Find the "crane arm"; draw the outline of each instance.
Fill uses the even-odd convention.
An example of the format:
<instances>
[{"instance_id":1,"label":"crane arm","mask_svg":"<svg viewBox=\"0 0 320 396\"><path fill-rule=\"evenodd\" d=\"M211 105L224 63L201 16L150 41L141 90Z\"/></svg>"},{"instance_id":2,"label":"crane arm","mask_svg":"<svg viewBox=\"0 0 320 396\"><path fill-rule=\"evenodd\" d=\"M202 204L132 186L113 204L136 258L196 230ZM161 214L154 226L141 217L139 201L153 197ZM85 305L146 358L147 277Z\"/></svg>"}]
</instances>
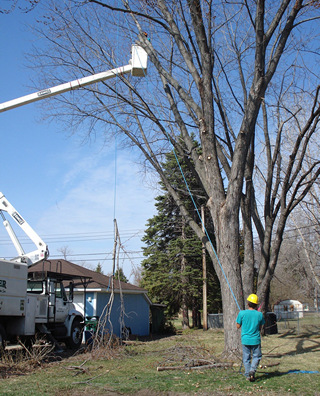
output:
<instances>
[{"instance_id":1,"label":"crane arm","mask_svg":"<svg viewBox=\"0 0 320 396\"><path fill-rule=\"evenodd\" d=\"M137 45L132 45L132 57L130 60L128 65L120 67L104 72L85 77L69 82L33 93L22 97L5 102L0 104L0 113L6 111L34 102L50 97L93 84L94 83L104 81L116 77L116 76L130 73L134 76L141 77L145 76L147 71L147 54L143 48Z\"/></svg>"},{"instance_id":2,"label":"crane arm","mask_svg":"<svg viewBox=\"0 0 320 396\"><path fill-rule=\"evenodd\" d=\"M30 265L42 259L47 258L48 254L48 248L46 244L19 213L11 204L0 191L0 210L8 213L11 217L25 233L33 242L36 245L37 249L29 253L25 253L22 247L9 222L4 217L3 213L1 213L3 219L3 223L18 253L20 260L26 262Z\"/></svg>"}]
</instances>

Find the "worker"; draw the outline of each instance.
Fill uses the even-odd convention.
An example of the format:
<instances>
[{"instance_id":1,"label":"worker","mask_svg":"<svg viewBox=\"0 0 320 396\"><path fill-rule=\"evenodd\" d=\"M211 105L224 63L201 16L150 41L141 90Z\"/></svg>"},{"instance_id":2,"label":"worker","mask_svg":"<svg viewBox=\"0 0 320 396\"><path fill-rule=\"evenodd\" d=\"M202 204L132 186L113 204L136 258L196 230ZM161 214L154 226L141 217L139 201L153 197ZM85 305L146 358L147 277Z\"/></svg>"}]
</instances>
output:
<instances>
[{"instance_id":1,"label":"worker","mask_svg":"<svg viewBox=\"0 0 320 396\"><path fill-rule=\"evenodd\" d=\"M262 356L261 349L261 338L260 331L265 322L262 312L257 311L258 305L258 296L255 294L250 294L247 299L248 309L239 311L236 321L237 328L241 330L241 338L243 353L243 363L245 371L245 378L251 382L255 382L255 373Z\"/></svg>"}]
</instances>

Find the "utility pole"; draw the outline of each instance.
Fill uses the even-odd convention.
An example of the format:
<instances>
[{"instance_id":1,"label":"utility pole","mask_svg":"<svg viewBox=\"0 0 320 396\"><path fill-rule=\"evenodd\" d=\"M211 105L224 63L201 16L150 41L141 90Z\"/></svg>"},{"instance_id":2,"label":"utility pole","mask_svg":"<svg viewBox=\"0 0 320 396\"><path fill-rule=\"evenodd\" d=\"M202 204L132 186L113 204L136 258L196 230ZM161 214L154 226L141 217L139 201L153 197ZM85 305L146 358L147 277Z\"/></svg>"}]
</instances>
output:
<instances>
[{"instance_id":1,"label":"utility pole","mask_svg":"<svg viewBox=\"0 0 320 396\"><path fill-rule=\"evenodd\" d=\"M205 244L206 243L202 242L202 257L203 277L203 330L208 330L207 319L207 281L206 260L206 249ZM204 211L204 207L202 204L201 209L202 229L203 233L205 230L205 220Z\"/></svg>"}]
</instances>

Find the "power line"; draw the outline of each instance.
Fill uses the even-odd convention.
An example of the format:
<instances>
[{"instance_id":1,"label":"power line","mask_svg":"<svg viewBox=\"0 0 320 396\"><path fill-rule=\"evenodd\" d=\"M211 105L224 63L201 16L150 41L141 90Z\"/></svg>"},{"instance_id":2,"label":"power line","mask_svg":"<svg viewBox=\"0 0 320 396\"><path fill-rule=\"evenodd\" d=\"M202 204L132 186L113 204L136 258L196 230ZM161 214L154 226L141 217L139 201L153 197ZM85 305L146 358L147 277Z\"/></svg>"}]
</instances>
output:
<instances>
[{"instance_id":1,"label":"power line","mask_svg":"<svg viewBox=\"0 0 320 396\"><path fill-rule=\"evenodd\" d=\"M104 257L100 258L96 258L76 259L69 259L67 256L66 260L74 262L97 262L113 261L113 257L109 258ZM133 256L135 257L130 257L130 260L140 260L146 257L142 256ZM121 261L126 259L125 255L123 258L120 258ZM52 256L52 258L56 257L60 257L58 258L61 259L61 256ZM50 262L50 257L49 260Z\"/></svg>"},{"instance_id":2,"label":"power line","mask_svg":"<svg viewBox=\"0 0 320 396\"><path fill-rule=\"evenodd\" d=\"M43 235L42 238L48 243L57 243L78 242L106 240L113 240L115 236L111 233L99 232L91 232L89 233L83 233L61 234L53 234ZM131 230L126 230L122 232L122 236L124 239L129 238L139 238L144 235L144 230L140 229L135 229ZM26 235L18 236L20 241L24 243L29 244L33 243ZM0 237L0 245L12 244L9 237Z\"/></svg>"},{"instance_id":3,"label":"power line","mask_svg":"<svg viewBox=\"0 0 320 396\"><path fill-rule=\"evenodd\" d=\"M111 255L113 254L113 250L109 252L91 253L82 253L73 254L71 253L66 255L69 257L86 256L105 255ZM141 250L137 250L139 251L124 251L126 252L120 251L119 255L125 255L130 254L128 255L135 254L141 254L144 252ZM51 257L56 257L59 255L55 254L57 255L51 255Z\"/></svg>"},{"instance_id":4,"label":"power line","mask_svg":"<svg viewBox=\"0 0 320 396\"><path fill-rule=\"evenodd\" d=\"M113 260L112 254L114 253L112 251L110 252L88 253L66 254L66 260L79 261L99 261L97 260L105 261L109 261ZM119 256L121 260L122 260L128 257L129 255L130 259L141 259L145 258L142 251L138 251L134 250L135 251L131 251L119 252ZM49 256L49 260L52 259L61 259L61 254L53 254ZM93 256L101 256L99 257L89 258ZM74 258L77 257L82 257L82 259L78 258ZM10 259L7 256L6 259ZM110 256L112 257L107 257Z\"/></svg>"}]
</instances>

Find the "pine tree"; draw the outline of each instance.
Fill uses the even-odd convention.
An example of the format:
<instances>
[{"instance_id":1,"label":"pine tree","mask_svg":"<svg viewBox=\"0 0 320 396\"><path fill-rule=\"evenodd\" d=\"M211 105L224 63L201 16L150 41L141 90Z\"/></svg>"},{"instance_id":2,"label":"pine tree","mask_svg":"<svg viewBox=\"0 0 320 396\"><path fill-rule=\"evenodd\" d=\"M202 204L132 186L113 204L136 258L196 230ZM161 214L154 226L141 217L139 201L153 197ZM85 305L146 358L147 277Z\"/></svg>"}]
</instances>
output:
<instances>
[{"instance_id":1,"label":"pine tree","mask_svg":"<svg viewBox=\"0 0 320 396\"><path fill-rule=\"evenodd\" d=\"M202 287L203 283L202 272L202 245L198 238L184 220L180 213L179 209L162 184L161 186L164 193L156 198L156 207L158 212L153 218L149 219L143 240L148 245L144 249L144 254L146 258L142 263L142 287L146 288L151 299L155 302L166 304L169 315L175 314L181 309L183 313L183 323L185 328L189 325L188 316L188 310L194 311L193 320L195 326L199 326L199 312L202 306ZM171 153L166 158L165 168L168 176L179 191L185 191L185 205L194 205L187 190L175 158ZM216 311L221 308L220 292L217 278L210 264L207 276L208 288L208 309ZM182 164L184 174L188 174L189 188L192 192L197 207L201 206L206 198L202 194L201 187L186 168ZM201 222L195 210L195 221ZM208 226L213 235L212 226Z\"/></svg>"},{"instance_id":2,"label":"pine tree","mask_svg":"<svg viewBox=\"0 0 320 396\"><path fill-rule=\"evenodd\" d=\"M102 267L100 263L100 261L97 265L96 270L95 268L95 272L102 274L103 274Z\"/></svg>"},{"instance_id":3,"label":"pine tree","mask_svg":"<svg viewBox=\"0 0 320 396\"><path fill-rule=\"evenodd\" d=\"M123 269L120 266L116 271L114 277L116 280L120 280L122 282L128 283L128 280L124 273Z\"/></svg>"}]
</instances>

